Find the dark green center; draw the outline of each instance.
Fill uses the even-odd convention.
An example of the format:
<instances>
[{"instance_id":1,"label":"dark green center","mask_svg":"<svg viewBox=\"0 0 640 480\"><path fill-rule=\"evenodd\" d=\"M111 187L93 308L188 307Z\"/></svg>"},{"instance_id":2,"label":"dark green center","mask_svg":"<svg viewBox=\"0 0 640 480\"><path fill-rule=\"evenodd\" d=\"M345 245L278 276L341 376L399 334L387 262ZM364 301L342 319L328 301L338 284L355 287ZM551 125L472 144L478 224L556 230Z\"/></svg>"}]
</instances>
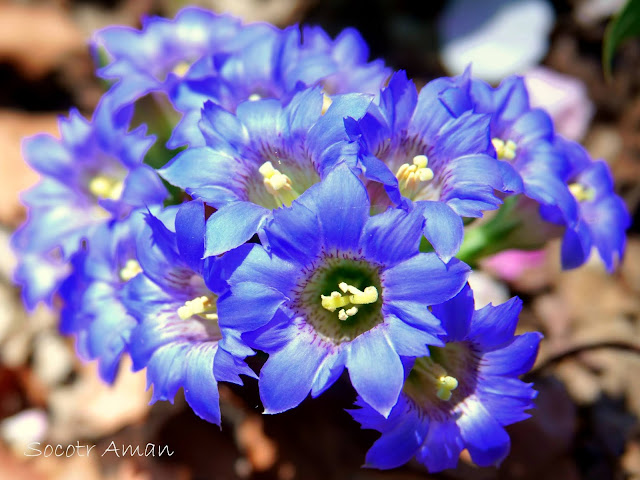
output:
<instances>
[{"instance_id":1,"label":"dark green center","mask_svg":"<svg viewBox=\"0 0 640 480\"><path fill-rule=\"evenodd\" d=\"M381 310L382 302L382 288L377 267L364 260L327 255L322 261L322 265L312 270L295 295L296 300L292 305L293 310L302 317L326 340L336 344L352 340L359 335L371 329L383 321ZM338 319L338 310L331 312L323 307L321 301L321 295L329 296L333 291L340 291L338 286L342 281L363 291L366 287L373 286L378 290L378 300L371 304L356 305L359 311L345 320Z\"/></svg>"}]
</instances>

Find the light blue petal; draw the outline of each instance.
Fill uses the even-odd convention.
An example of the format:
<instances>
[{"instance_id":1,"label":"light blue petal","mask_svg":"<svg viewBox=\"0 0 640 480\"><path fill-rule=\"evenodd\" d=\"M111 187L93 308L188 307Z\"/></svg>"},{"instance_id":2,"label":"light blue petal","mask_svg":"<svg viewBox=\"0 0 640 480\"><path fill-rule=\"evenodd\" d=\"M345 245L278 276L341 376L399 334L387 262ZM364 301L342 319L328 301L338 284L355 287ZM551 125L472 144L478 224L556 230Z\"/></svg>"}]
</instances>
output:
<instances>
[{"instance_id":1,"label":"light blue petal","mask_svg":"<svg viewBox=\"0 0 640 480\"><path fill-rule=\"evenodd\" d=\"M235 202L222 207L211 215L206 223L205 246L205 257L219 255L239 246L249 240L253 235L257 233L268 212L264 207L250 202Z\"/></svg>"}]
</instances>

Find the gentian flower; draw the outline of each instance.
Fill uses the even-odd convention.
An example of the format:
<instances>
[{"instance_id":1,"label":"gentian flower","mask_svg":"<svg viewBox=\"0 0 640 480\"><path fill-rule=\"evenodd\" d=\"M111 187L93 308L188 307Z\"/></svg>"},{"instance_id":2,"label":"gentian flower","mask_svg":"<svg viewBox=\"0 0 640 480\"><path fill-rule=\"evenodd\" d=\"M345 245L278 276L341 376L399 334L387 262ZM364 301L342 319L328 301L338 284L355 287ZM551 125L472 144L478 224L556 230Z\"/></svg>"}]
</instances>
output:
<instances>
[{"instance_id":1,"label":"gentian flower","mask_svg":"<svg viewBox=\"0 0 640 480\"><path fill-rule=\"evenodd\" d=\"M146 367L148 384L153 386L152 402L159 400L172 401L178 390L184 388L185 399L199 417L220 425L220 415L217 382L222 381L242 384L239 374L256 377L242 359L253 351L246 348L240 350L238 341L233 355L224 349L223 333L219 327L216 300L226 286L218 274L216 258L212 257L203 260L205 219L204 204L194 201L183 206L176 215L177 208L173 207L162 212L158 217L147 215L147 224L137 241L138 260L143 273L134 278L123 288L122 299L130 312L140 324L132 331L130 353L136 371Z\"/></svg>"},{"instance_id":2,"label":"gentian flower","mask_svg":"<svg viewBox=\"0 0 640 480\"><path fill-rule=\"evenodd\" d=\"M205 255L218 255L242 244L258 233L273 211L284 205L288 205L308 188L322 179L332 167L350 157L355 157L355 152L348 140L344 127L343 117L363 115L371 99L368 95L352 94L336 96L327 111L323 114L323 93L318 87L297 93L286 105L275 99L248 101L240 104L235 115L211 102L205 103L200 128L207 141L207 147L188 149L177 156L158 172L170 183L184 189L189 195L202 200L218 210L207 220Z\"/></svg>"},{"instance_id":3,"label":"gentian flower","mask_svg":"<svg viewBox=\"0 0 640 480\"><path fill-rule=\"evenodd\" d=\"M355 402L360 408L349 412L365 428L378 430L382 434L367 453L366 466L384 469L400 466L414 457L432 473L455 467L462 449L467 449L474 463L480 466L498 465L510 451L510 439L503 427L527 418L526 410L532 408L536 393L531 386L516 378L530 369L535 359L541 335L535 332L514 336L516 325L522 302L516 297L499 306L488 305L474 312L473 295L468 286L454 299L433 308L431 312L441 320L446 333L441 336L445 346L429 346L430 355L405 360L407 375L398 401L387 418L381 415L362 397Z\"/></svg>"},{"instance_id":4,"label":"gentian flower","mask_svg":"<svg viewBox=\"0 0 640 480\"><path fill-rule=\"evenodd\" d=\"M578 224L566 228L562 244L562 264L564 268L575 268L585 263L594 246L597 250L608 271L612 272L623 257L626 240L625 230L631 225L630 215L623 201L614 191L613 180L609 167L603 160L592 161L585 149L577 143L557 136L555 145L564 153L571 163L571 169L566 178L569 189L575 198L578 205ZM563 221L556 211L555 218L559 224ZM553 219L553 211L548 216Z\"/></svg>"},{"instance_id":5,"label":"gentian flower","mask_svg":"<svg viewBox=\"0 0 640 480\"><path fill-rule=\"evenodd\" d=\"M50 300L65 272L67 260L82 247L83 243L101 223L125 220L135 208L150 206L161 203L166 195L166 190L155 171L141 162L155 138L146 136L144 125L128 133L132 109L122 109L115 115L109 97L103 97L90 123L73 109L67 119L60 119L61 140L44 134L29 138L24 145L25 157L30 165L43 176L42 180L22 197L29 210L28 219L12 237L12 246L25 261L19 260L16 281L25 287L24 298L30 308L41 300ZM31 285L28 279L40 276L43 271L38 259L53 269L47 271L47 279Z\"/></svg>"},{"instance_id":6,"label":"gentian flower","mask_svg":"<svg viewBox=\"0 0 640 480\"><path fill-rule=\"evenodd\" d=\"M472 80L470 87L470 95L473 111L491 114L491 132L492 144L496 151L497 158L513 166L523 181L523 193L541 205L557 207L563 214L566 224L573 225L577 220L577 210L575 201L563 179L567 174L570 168L568 160L553 144L555 137L553 123L548 113L541 109L530 107L528 94L522 78L514 76L505 79L496 89L479 80Z\"/></svg>"},{"instance_id":7,"label":"gentian flower","mask_svg":"<svg viewBox=\"0 0 640 480\"><path fill-rule=\"evenodd\" d=\"M516 177L491 155L492 148L489 137L489 116L467 112L455 117L438 95L444 87L440 81L428 85L418 94L413 82L409 81L404 72L396 72L386 88L381 91L379 99L359 122L349 118L347 125L352 139L357 140L360 146L360 160L374 205L381 210L391 204L405 204L407 199L416 202L427 218L425 236L433 243L440 230L449 230L449 235L443 244L434 244L435 251L446 260L455 254L461 243L463 234L461 217L480 217L483 211L497 208L502 202L496 192L514 192L521 188Z\"/></svg>"},{"instance_id":8,"label":"gentian flower","mask_svg":"<svg viewBox=\"0 0 640 480\"><path fill-rule=\"evenodd\" d=\"M198 125L202 105L209 100L232 112L236 111L239 104L248 100L275 98L287 103L296 92L308 87L321 86L324 94L324 110L330 104L332 95L356 92L374 94L378 92L389 75L389 70L381 60L367 62L369 54L368 47L358 32L352 29L345 29L334 41L320 28L304 27L302 34L298 26L292 26L276 33L260 32L258 25L248 25L237 37L225 45L225 53L205 58L191 69L170 94L171 99L184 115L174 130L167 146L174 148L187 144L192 147L206 144Z\"/></svg>"},{"instance_id":9,"label":"gentian flower","mask_svg":"<svg viewBox=\"0 0 640 480\"><path fill-rule=\"evenodd\" d=\"M332 385L346 367L355 388L365 400L384 416L388 415L398 398L403 381L403 370L400 356L425 356L429 345L443 345L436 336L443 333L439 322L427 308L453 297L464 285L470 268L455 258L445 265L434 253L418 253L424 220L421 212L392 209L373 217L369 216L370 204L364 186L345 164L337 167L320 183L312 187L288 207L276 210L265 226L264 235L270 247L270 253L261 245L246 244L226 254L221 262L231 290L217 301L221 326L238 332L249 347L266 351L270 356L260 372L259 388L266 413L278 413L297 406L309 393L315 398Z\"/></svg>"},{"instance_id":10,"label":"gentian flower","mask_svg":"<svg viewBox=\"0 0 640 480\"><path fill-rule=\"evenodd\" d=\"M129 104L151 92L160 91L167 93L176 86L194 63L205 57L211 57L216 53L225 52L225 45L235 40L243 28L240 20L228 15L218 15L210 11L194 7L183 8L172 20L159 17L143 18L142 30L121 26L108 27L96 33L93 40L93 47L97 55L101 47L107 54L111 63L98 70L98 75L108 80L115 80L116 84L109 93L117 109ZM265 26L265 29L276 31L274 27Z\"/></svg>"},{"instance_id":11,"label":"gentian flower","mask_svg":"<svg viewBox=\"0 0 640 480\"><path fill-rule=\"evenodd\" d=\"M132 330L138 322L128 314L120 299L121 290L124 284L137 275L141 270L136 259L135 238L144 223L142 211L138 210L125 221L112 224L103 223L98 226L88 242L87 248L79 251L71 259L73 273L61 284L59 292L62 302L60 330L63 334L76 336L76 348L81 358L88 360L98 359L99 374L107 383L112 383L115 379L121 357L128 349Z\"/></svg>"}]
</instances>

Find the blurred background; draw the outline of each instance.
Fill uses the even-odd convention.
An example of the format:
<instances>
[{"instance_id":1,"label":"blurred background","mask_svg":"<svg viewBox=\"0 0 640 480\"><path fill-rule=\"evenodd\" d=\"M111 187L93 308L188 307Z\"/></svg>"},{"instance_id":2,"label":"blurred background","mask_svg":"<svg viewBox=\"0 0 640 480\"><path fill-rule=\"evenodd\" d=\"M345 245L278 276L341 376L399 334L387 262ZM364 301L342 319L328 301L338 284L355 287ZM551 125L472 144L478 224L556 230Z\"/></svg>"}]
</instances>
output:
<instances>
[{"instance_id":1,"label":"blurred background","mask_svg":"<svg viewBox=\"0 0 640 480\"><path fill-rule=\"evenodd\" d=\"M640 168L640 40L625 41L614 58L612 79L604 80L601 60L602 42L608 20L625 2L617 0L434 0L428 1L358 0L205 0L198 2L167 0L0 0L0 479L113 480L174 479L352 479L356 480L441 478L462 479L640 479ZM73 106L90 115L104 88L95 78L86 43L94 30L113 24L139 26L140 16L154 14L171 17L186 4L197 4L251 21L264 20L282 27L296 22L322 25L333 37L348 25L359 29L371 48L371 56L383 58L393 69L405 69L419 86L438 76L460 73L472 61L474 75L493 83L512 73L524 75L534 105L548 109L560 134L582 142L595 158L605 158L612 168L617 188L634 216L624 263L612 277L596 259L576 271L560 272L558 244L539 252L508 252L486 261L472 280L480 304L502 302L514 294L526 300L520 330L540 330L545 335L538 361L528 378L540 392L533 418L511 427L512 453L499 469L478 469L463 456L459 469L431 476L415 463L388 473L359 468L376 433L362 430L342 409L350 407L355 395L347 382L339 382L319 399L306 401L296 410L275 416L262 416L255 381L244 389L221 387L222 430L195 417L178 396L174 406L164 402L149 408L144 372L132 373L126 362L114 387L99 381L94 364L78 361L72 340L58 335L56 313L42 308L27 316L11 279L15 259L9 247L9 236L26 216L18 195L38 180L20 156L21 138L40 132L57 133L57 117ZM89 457L82 449L67 457L25 456L26 445L33 441L56 445L97 445ZM111 445L168 445L174 456L121 458L112 453L101 454Z\"/></svg>"}]
</instances>

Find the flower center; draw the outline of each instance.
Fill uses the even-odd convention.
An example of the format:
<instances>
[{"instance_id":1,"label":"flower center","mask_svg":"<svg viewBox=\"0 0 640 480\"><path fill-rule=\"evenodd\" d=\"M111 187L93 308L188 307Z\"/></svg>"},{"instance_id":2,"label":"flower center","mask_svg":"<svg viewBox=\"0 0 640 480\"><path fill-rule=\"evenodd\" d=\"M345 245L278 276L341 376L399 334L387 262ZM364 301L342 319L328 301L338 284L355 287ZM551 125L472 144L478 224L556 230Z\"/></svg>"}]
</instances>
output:
<instances>
[{"instance_id":1,"label":"flower center","mask_svg":"<svg viewBox=\"0 0 640 480\"><path fill-rule=\"evenodd\" d=\"M96 197L105 199L118 200L123 192L124 185L123 181L110 177L102 175L98 175L90 180L88 187L89 191Z\"/></svg>"},{"instance_id":2,"label":"flower center","mask_svg":"<svg viewBox=\"0 0 640 480\"><path fill-rule=\"evenodd\" d=\"M354 305L353 307L346 309L342 308L339 310L338 317L340 320L345 321L350 317L354 316L359 310L355 305L372 304L376 302L378 298L378 292L376 286L368 286L362 291L351 285L345 282L341 282L338 286L343 293L350 293L344 296L337 291L333 291L329 296L321 295L321 301L322 307L332 312L341 307L346 307L350 305Z\"/></svg>"},{"instance_id":3,"label":"flower center","mask_svg":"<svg viewBox=\"0 0 640 480\"><path fill-rule=\"evenodd\" d=\"M382 303L381 292L383 291L379 275L378 268L361 259L349 258L347 254L327 254L321 261L323 264L310 270L305 279L295 290L290 307L296 315L303 318L325 341L337 344L350 340L382 323L383 319L381 311ZM335 290L336 283L340 291Z\"/></svg>"},{"instance_id":4,"label":"flower center","mask_svg":"<svg viewBox=\"0 0 640 480\"><path fill-rule=\"evenodd\" d=\"M292 187L291 179L285 174L274 168L271 161L266 161L257 169L263 178L263 182L267 192L273 196L279 204L279 206L283 205L290 206L291 204L299 195Z\"/></svg>"},{"instance_id":5,"label":"flower center","mask_svg":"<svg viewBox=\"0 0 640 480\"><path fill-rule=\"evenodd\" d=\"M172 70L172 71L176 76L180 77L184 77L190 68L192 64L190 62L184 61L180 61Z\"/></svg>"},{"instance_id":6,"label":"flower center","mask_svg":"<svg viewBox=\"0 0 640 480\"><path fill-rule=\"evenodd\" d=\"M120 270L119 275L123 282L126 282L132 279L136 276L143 271L139 263L134 259L128 259L124 267Z\"/></svg>"},{"instance_id":7,"label":"flower center","mask_svg":"<svg viewBox=\"0 0 640 480\"><path fill-rule=\"evenodd\" d=\"M588 187L576 182L569 185L568 187L570 191L577 201L581 202L593 200L594 196L595 196L595 192L593 188Z\"/></svg>"},{"instance_id":8,"label":"flower center","mask_svg":"<svg viewBox=\"0 0 640 480\"><path fill-rule=\"evenodd\" d=\"M186 301L184 305L178 308L177 312L179 317L183 320L186 320L194 316L198 316L207 320L217 321L218 319L216 301L215 296L201 296L190 300Z\"/></svg>"},{"instance_id":9,"label":"flower center","mask_svg":"<svg viewBox=\"0 0 640 480\"><path fill-rule=\"evenodd\" d=\"M499 138L494 138L491 140L496 152L498 160L512 160L515 158L517 150L517 146L515 142L511 140L505 141Z\"/></svg>"},{"instance_id":10,"label":"flower center","mask_svg":"<svg viewBox=\"0 0 640 480\"><path fill-rule=\"evenodd\" d=\"M430 357L422 357L417 359L410 375L419 376L423 384L430 385L429 390L434 393L441 401L448 401L452 398L452 393L459 386L459 382L455 377L448 375L444 367L435 361Z\"/></svg>"},{"instance_id":11,"label":"flower center","mask_svg":"<svg viewBox=\"0 0 640 480\"><path fill-rule=\"evenodd\" d=\"M477 371L480 360L469 342L451 342L442 347L429 347L430 356L416 359L414 365L405 382L403 391L419 408L432 417L448 412L474 392L477 379Z\"/></svg>"},{"instance_id":12,"label":"flower center","mask_svg":"<svg viewBox=\"0 0 640 480\"><path fill-rule=\"evenodd\" d=\"M396 176L399 182L400 189L403 195L410 198L414 198L418 193L422 187L422 183L431 181L434 177L434 173L432 169L427 167L428 163L428 159L426 155L421 154L413 157L412 164L405 163L400 166L397 171Z\"/></svg>"}]
</instances>

